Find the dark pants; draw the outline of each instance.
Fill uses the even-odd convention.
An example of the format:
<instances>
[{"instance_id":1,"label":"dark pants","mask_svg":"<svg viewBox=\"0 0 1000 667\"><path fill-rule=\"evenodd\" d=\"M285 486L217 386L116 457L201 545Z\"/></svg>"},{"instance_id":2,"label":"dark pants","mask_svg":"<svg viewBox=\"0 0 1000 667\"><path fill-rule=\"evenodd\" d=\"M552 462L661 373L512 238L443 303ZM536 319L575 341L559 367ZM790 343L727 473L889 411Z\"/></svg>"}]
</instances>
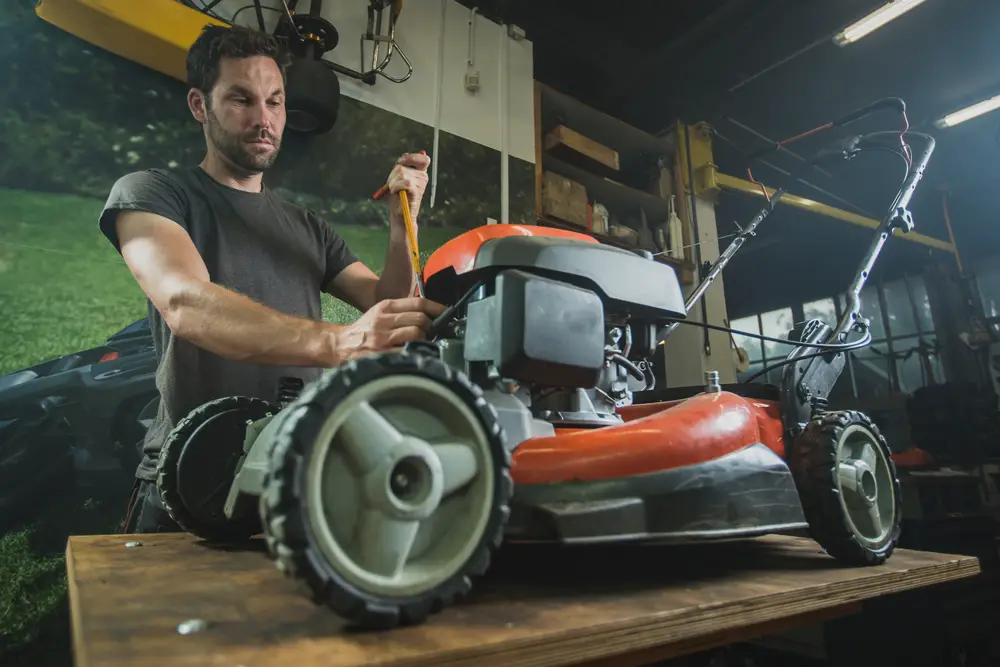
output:
<instances>
[{"instance_id":1,"label":"dark pants","mask_svg":"<svg viewBox=\"0 0 1000 667\"><path fill-rule=\"evenodd\" d=\"M166 533L183 531L170 517L160 500L159 495L155 482L136 479L129 501L122 532L126 534L143 533Z\"/></svg>"}]
</instances>

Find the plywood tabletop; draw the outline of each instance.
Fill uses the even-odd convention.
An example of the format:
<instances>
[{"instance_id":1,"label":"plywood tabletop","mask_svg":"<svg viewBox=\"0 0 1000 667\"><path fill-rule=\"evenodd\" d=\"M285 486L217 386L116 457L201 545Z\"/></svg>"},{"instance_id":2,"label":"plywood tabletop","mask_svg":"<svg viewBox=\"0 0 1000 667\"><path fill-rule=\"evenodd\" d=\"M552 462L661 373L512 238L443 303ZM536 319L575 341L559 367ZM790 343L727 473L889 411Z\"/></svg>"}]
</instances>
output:
<instances>
[{"instance_id":1,"label":"plywood tabletop","mask_svg":"<svg viewBox=\"0 0 1000 667\"><path fill-rule=\"evenodd\" d=\"M352 667L356 665L564 665L606 659L756 626L765 627L783 619L806 618L877 596L977 575L980 566L976 558L900 550L883 566L863 568L842 568L810 539L779 536L701 546L566 547L505 546L485 579L478 583L472 598L431 617L424 625L385 632L359 632L346 627L333 613L311 602L304 589L277 571L259 540L239 548L208 545L186 534L140 536L73 536L67 548L75 658L80 667L148 665L220 665L249 667L272 665ZM177 626L190 618L207 621L207 629L196 634L179 635ZM130 540L141 540L142 547L125 548Z\"/></svg>"}]
</instances>

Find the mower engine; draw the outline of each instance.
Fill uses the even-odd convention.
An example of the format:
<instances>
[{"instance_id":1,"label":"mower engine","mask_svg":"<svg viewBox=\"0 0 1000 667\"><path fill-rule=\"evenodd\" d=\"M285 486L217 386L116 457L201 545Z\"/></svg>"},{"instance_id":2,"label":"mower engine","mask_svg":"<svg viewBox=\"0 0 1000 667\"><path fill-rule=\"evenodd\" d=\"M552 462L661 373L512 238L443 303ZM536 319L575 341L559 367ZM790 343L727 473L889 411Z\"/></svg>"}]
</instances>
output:
<instances>
[{"instance_id":1,"label":"mower engine","mask_svg":"<svg viewBox=\"0 0 1000 667\"><path fill-rule=\"evenodd\" d=\"M428 297L447 299L457 291L465 290L436 343L442 361L463 372L487 393L487 400L498 408L512 448L526 438L553 434L555 427L590 428L622 423L618 409L632 404L632 385L652 389L656 379L635 362L654 355L658 329L665 321L685 315L684 301L674 269L648 256L596 243L588 236L544 228L507 225L492 226L466 234L435 252L435 265L428 264ZM495 238L481 238L488 230ZM469 234L480 236L470 244Z\"/></svg>"}]
</instances>

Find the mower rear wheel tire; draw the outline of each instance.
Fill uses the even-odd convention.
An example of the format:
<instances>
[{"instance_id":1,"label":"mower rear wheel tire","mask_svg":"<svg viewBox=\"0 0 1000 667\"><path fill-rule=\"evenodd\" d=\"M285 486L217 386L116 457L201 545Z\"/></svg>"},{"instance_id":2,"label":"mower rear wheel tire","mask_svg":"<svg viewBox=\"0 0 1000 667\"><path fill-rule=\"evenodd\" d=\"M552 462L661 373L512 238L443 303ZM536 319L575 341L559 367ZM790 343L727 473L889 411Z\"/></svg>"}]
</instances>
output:
<instances>
[{"instance_id":1,"label":"mower rear wheel tire","mask_svg":"<svg viewBox=\"0 0 1000 667\"><path fill-rule=\"evenodd\" d=\"M236 520L226 517L224 506L242 460L248 423L276 414L280 411L278 406L268 401L246 396L231 396L209 401L194 409L171 430L161 450L157 466L157 487L161 502L172 519L185 531L211 542L242 542L262 532L259 516L254 513L244 519Z\"/></svg>"},{"instance_id":2,"label":"mower rear wheel tire","mask_svg":"<svg viewBox=\"0 0 1000 667\"><path fill-rule=\"evenodd\" d=\"M482 390L464 375L429 354L404 350L351 361L306 388L297 400L284 409L289 413L275 437L260 507L268 549L283 573L305 582L315 599L358 628L381 629L417 624L470 592L473 579L484 574L502 541L513 490L510 457L496 411L485 399Z\"/></svg>"},{"instance_id":3,"label":"mower rear wheel tire","mask_svg":"<svg viewBox=\"0 0 1000 667\"><path fill-rule=\"evenodd\" d=\"M856 411L829 411L816 416L791 443L790 464L811 535L829 555L848 565L861 566L882 564L891 556L899 539L902 514L900 485L888 445L877 427L867 415Z\"/></svg>"}]
</instances>

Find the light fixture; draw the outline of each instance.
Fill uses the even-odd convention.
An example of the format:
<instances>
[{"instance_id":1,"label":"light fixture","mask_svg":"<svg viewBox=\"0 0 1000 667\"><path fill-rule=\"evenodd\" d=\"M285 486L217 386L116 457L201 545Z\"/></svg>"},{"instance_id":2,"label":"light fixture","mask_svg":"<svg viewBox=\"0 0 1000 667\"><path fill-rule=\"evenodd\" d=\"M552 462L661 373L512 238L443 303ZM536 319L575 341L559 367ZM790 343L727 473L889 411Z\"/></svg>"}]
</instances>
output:
<instances>
[{"instance_id":1,"label":"light fixture","mask_svg":"<svg viewBox=\"0 0 1000 667\"><path fill-rule=\"evenodd\" d=\"M834 40L839 46L845 46L857 41L891 21L924 2L926 0L893 0L854 23L835 35Z\"/></svg>"},{"instance_id":2,"label":"light fixture","mask_svg":"<svg viewBox=\"0 0 1000 667\"><path fill-rule=\"evenodd\" d=\"M1000 108L1000 94L949 114L936 121L935 125L940 128L952 127L966 121Z\"/></svg>"}]
</instances>

